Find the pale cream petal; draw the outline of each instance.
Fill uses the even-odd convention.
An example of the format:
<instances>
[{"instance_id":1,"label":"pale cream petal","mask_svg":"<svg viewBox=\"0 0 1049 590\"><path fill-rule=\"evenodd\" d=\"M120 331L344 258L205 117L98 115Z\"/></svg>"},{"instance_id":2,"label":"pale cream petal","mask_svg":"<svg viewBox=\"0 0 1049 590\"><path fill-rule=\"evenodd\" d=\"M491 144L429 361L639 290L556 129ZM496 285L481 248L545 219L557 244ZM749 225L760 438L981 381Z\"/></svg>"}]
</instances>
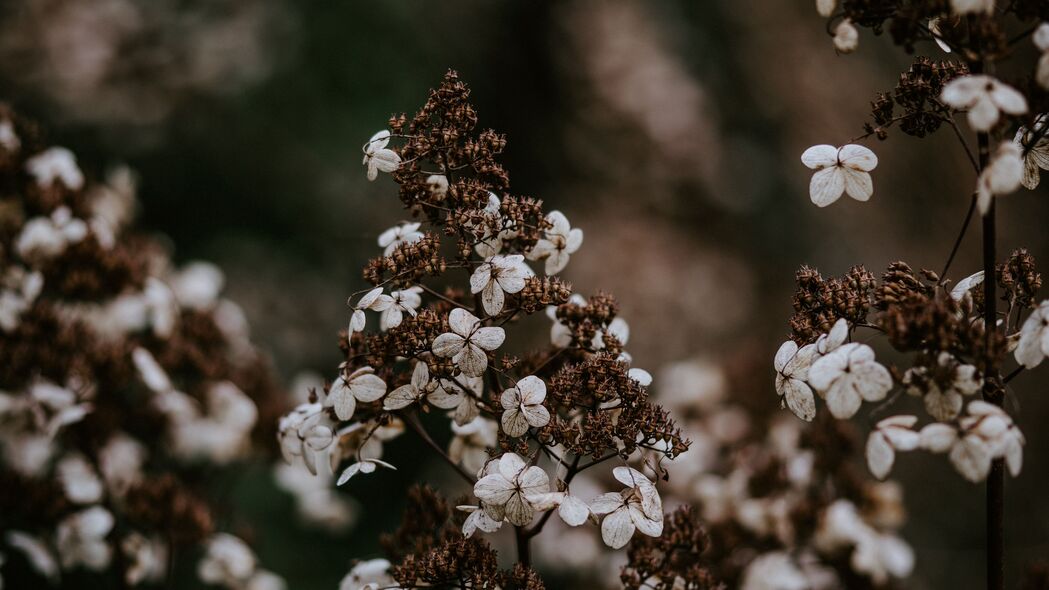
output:
<instances>
[{"instance_id":1,"label":"pale cream petal","mask_svg":"<svg viewBox=\"0 0 1049 590\"><path fill-rule=\"evenodd\" d=\"M828 409L835 418L842 419L847 419L852 417L859 410L862 400L857 391L851 386L850 379L839 379L826 392L825 399Z\"/></svg>"},{"instance_id":2,"label":"pale cream petal","mask_svg":"<svg viewBox=\"0 0 1049 590\"><path fill-rule=\"evenodd\" d=\"M814 397L812 390L805 382L794 379L788 379L784 380L783 395L788 408L799 418L806 421L811 421L815 418L816 411Z\"/></svg>"},{"instance_id":3,"label":"pale cream petal","mask_svg":"<svg viewBox=\"0 0 1049 590\"><path fill-rule=\"evenodd\" d=\"M407 407L416 402L419 398L419 391L413 384L407 384L397 388L390 393L384 400L383 408L388 411L397 410Z\"/></svg>"},{"instance_id":4,"label":"pale cream petal","mask_svg":"<svg viewBox=\"0 0 1049 590\"><path fill-rule=\"evenodd\" d=\"M992 459L992 455L988 446L974 437L967 436L953 444L949 456L952 463L962 476L975 483L985 479L990 470Z\"/></svg>"},{"instance_id":5,"label":"pale cream petal","mask_svg":"<svg viewBox=\"0 0 1049 590\"><path fill-rule=\"evenodd\" d=\"M523 413L518 408L505 410L502 414L501 419L502 430L508 435L512 437L520 437L528 431L529 425Z\"/></svg>"},{"instance_id":6,"label":"pale cream petal","mask_svg":"<svg viewBox=\"0 0 1049 590\"><path fill-rule=\"evenodd\" d=\"M820 207L825 207L837 201L843 193L845 188L845 179L841 168L837 166L833 166L820 170L814 174L810 182L810 198L813 203Z\"/></svg>"},{"instance_id":7,"label":"pale cream petal","mask_svg":"<svg viewBox=\"0 0 1049 590\"><path fill-rule=\"evenodd\" d=\"M590 514L589 508L585 502L575 496L567 495L561 503L557 512L564 523L570 526L578 526L583 524L588 518Z\"/></svg>"},{"instance_id":8,"label":"pale cream petal","mask_svg":"<svg viewBox=\"0 0 1049 590\"><path fill-rule=\"evenodd\" d=\"M934 423L923 427L919 434L920 440L920 447L934 453L940 453L947 452L957 439L957 430L952 426L946 424Z\"/></svg>"},{"instance_id":9,"label":"pale cream petal","mask_svg":"<svg viewBox=\"0 0 1049 590\"><path fill-rule=\"evenodd\" d=\"M472 274L470 278L471 293L475 294L481 292L491 281L491 263L484 263L477 267Z\"/></svg>"},{"instance_id":10,"label":"pale cream petal","mask_svg":"<svg viewBox=\"0 0 1049 590\"><path fill-rule=\"evenodd\" d=\"M469 336L480 322L478 318L465 309L459 308L455 308L449 314L449 325L453 332L465 338Z\"/></svg>"},{"instance_id":11,"label":"pale cream petal","mask_svg":"<svg viewBox=\"0 0 1049 590\"><path fill-rule=\"evenodd\" d=\"M439 357L447 358L455 355L465 346L465 340L462 336L452 333L445 333L438 336L434 341L431 348L433 353Z\"/></svg>"},{"instance_id":12,"label":"pale cream petal","mask_svg":"<svg viewBox=\"0 0 1049 590\"><path fill-rule=\"evenodd\" d=\"M363 374L351 379L349 386L353 394L359 401L366 402L373 402L381 398L387 392L386 383L379 377L373 374Z\"/></svg>"},{"instance_id":13,"label":"pale cream petal","mask_svg":"<svg viewBox=\"0 0 1049 590\"><path fill-rule=\"evenodd\" d=\"M610 514L604 518L601 527L602 538L605 544L613 549L620 549L628 543L635 531L635 525L630 517L629 510L624 507Z\"/></svg>"},{"instance_id":14,"label":"pale cream petal","mask_svg":"<svg viewBox=\"0 0 1049 590\"><path fill-rule=\"evenodd\" d=\"M858 201L864 202L868 201L873 194L873 183L870 174L848 168L842 168L842 175L844 179L846 193L852 198Z\"/></svg>"},{"instance_id":15,"label":"pale cream petal","mask_svg":"<svg viewBox=\"0 0 1049 590\"><path fill-rule=\"evenodd\" d=\"M487 367L488 359L484 351L478 347L468 343L453 359L463 373L468 376L475 377L483 375Z\"/></svg>"},{"instance_id":16,"label":"pale cream petal","mask_svg":"<svg viewBox=\"0 0 1049 590\"><path fill-rule=\"evenodd\" d=\"M622 496L618 493L611 492L600 495L590 502L589 509L596 515L601 515L610 513L623 507L623 501Z\"/></svg>"},{"instance_id":17,"label":"pale cream petal","mask_svg":"<svg viewBox=\"0 0 1049 590\"><path fill-rule=\"evenodd\" d=\"M895 459L895 451L893 447L885 437L882 432L876 430L871 432L868 438L865 452L866 458L870 472L879 480L884 479L891 470Z\"/></svg>"},{"instance_id":18,"label":"pale cream petal","mask_svg":"<svg viewBox=\"0 0 1049 590\"><path fill-rule=\"evenodd\" d=\"M481 293L481 298L483 307L486 313L491 316L497 315L502 311L504 304L504 294L501 287L497 281L490 281L483 289Z\"/></svg>"},{"instance_id":19,"label":"pale cream petal","mask_svg":"<svg viewBox=\"0 0 1049 590\"><path fill-rule=\"evenodd\" d=\"M819 169L836 165L838 161L838 149L833 146L825 144L813 146L805 150L801 156L801 160L804 165L811 169Z\"/></svg>"},{"instance_id":20,"label":"pale cream petal","mask_svg":"<svg viewBox=\"0 0 1049 590\"><path fill-rule=\"evenodd\" d=\"M476 330L470 338L471 343L485 350L494 350L503 344L505 337L505 332L503 328L499 327L484 327Z\"/></svg>"},{"instance_id":21,"label":"pale cream petal","mask_svg":"<svg viewBox=\"0 0 1049 590\"><path fill-rule=\"evenodd\" d=\"M868 148L864 146L856 144L851 144L841 147L836 157L840 163L846 167L860 171L869 172L875 168L878 163L878 159L874 152Z\"/></svg>"}]
</instances>

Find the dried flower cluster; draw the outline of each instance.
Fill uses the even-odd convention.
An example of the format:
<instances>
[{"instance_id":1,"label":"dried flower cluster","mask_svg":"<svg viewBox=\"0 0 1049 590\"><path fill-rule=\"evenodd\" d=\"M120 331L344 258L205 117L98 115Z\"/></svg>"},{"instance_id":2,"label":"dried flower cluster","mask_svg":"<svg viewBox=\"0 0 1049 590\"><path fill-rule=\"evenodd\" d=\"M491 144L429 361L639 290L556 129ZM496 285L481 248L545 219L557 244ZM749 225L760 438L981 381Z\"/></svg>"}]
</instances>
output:
<instances>
[{"instance_id":1,"label":"dried flower cluster","mask_svg":"<svg viewBox=\"0 0 1049 590\"><path fill-rule=\"evenodd\" d=\"M382 233L377 241L384 253L367 264L363 277L374 286L349 298L353 313L341 343L345 358L333 381L280 421L279 438L287 459L312 472L337 472L340 485L393 465L381 460L383 444L409 430L471 486L472 496L461 501L454 512L431 491L416 491L404 525L385 546L389 560L360 562L347 577L342 588L356 590L370 584L412 586L542 588L543 582L531 567L529 539L538 536L555 511L566 525L596 524L606 545L618 550L638 534L659 538L665 524L662 503L653 478L689 445L666 412L648 398L649 374L632 366L625 349L630 333L614 298L604 293L584 299L557 277L583 242L583 233L558 211L544 212L540 200L508 194L509 176L497 159L507 142L494 131L479 131L467 86L451 71L417 114L395 116L365 144L363 162L370 180L385 172L398 184L401 202L418 221L404 222ZM520 321L545 309L550 319L550 346L516 356L522 346L507 339ZM499 570L493 551L477 533L493 533L506 525L514 529L518 555L515 569ZM579 473L605 465L618 485L594 497L583 497L571 483ZM440 417L453 436L446 449L427 430Z\"/></svg>"},{"instance_id":2,"label":"dried flower cluster","mask_svg":"<svg viewBox=\"0 0 1049 590\"><path fill-rule=\"evenodd\" d=\"M134 180L127 170L117 170L103 182L90 181L68 149L47 146L35 126L0 107L0 378L0 547L9 587L127 587L167 580L174 558L199 560L200 580L233 589L269 590L285 587L280 579L259 567L250 548L237 538L217 530L217 509L207 501L201 474L254 454L274 453L272 421L284 409L266 360L249 342L245 318L236 304L221 297L223 275L215 266L202 262L175 269L160 242L133 230Z\"/></svg>"}]
</instances>

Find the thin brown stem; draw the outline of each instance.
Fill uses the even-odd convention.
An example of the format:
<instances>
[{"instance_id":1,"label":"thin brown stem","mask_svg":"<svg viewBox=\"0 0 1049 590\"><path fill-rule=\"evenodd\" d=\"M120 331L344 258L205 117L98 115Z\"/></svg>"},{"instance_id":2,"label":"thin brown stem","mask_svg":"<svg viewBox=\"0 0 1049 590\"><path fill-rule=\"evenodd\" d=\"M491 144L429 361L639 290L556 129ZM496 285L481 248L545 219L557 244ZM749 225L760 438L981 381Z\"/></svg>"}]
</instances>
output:
<instances>
[{"instance_id":1,"label":"thin brown stem","mask_svg":"<svg viewBox=\"0 0 1049 590\"><path fill-rule=\"evenodd\" d=\"M454 469L456 473L472 486L476 483L474 477L448 455L443 448L434 441L425 430L414 415L402 414L403 422L433 450L449 464Z\"/></svg>"}]
</instances>

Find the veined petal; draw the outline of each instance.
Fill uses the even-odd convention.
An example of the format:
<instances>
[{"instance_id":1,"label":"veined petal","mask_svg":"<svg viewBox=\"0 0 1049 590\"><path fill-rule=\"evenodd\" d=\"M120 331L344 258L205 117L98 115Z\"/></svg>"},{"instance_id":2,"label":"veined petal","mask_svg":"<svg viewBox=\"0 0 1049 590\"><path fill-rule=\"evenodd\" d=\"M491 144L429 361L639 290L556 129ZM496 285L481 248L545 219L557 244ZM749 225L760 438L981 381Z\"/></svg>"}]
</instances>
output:
<instances>
[{"instance_id":1,"label":"veined petal","mask_svg":"<svg viewBox=\"0 0 1049 590\"><path fill-rule=\"evenodd\" d=\"M816 170L830 166L835 166L838 161L838 149L831 145L825 144L821 144L810 147L804 151L801 157L802 163L808 168Z\"/></svg>"},{"instance_id":2,"label":"veined petal","mask_svg":"<svg viewBox=\"0 0 1049 590\"><path fill-rule=\"evenodd\" d=\"M635 526L630 516L629 510L624 507L604 517L601 527L602 539L606 545L613 549L617 549L621 548L627 544L635 532Z\"/></svg>"},{"instance_id":3,"label":"veined petal","mask_svg":"<svg viewBox=\"0 0 1049 590\"><path fill-rule=\"evenodd\" d=\"M844 182L845 191L849 196L858 201L865 202L869 200L873 193L873 185L871 177L869 173L845 167L840 169Z\"/></svg>"},{"instance_id":4,"label":"veined petal","mask_svg":"<svg viewBox=\"0 0 1049 590\"><path fill-rule=\"evenodd\" d=\"M856 144L849 144L841 147L837 154L837 160L845 167L864 172L869 172L877 166L878 160L874 152L868 148L864 146Z\"/></svg>"},{"instance_id":5,"label":"veined petal","mask_svg":"<svg viewBox=\"0 0 1049 590\"><path fill-rule=\"evenodd\" d=\"M845 187L845 179L841 168L837 166L831 166L818 171L812 177L810 184L810 198L813 203L820 207L825 207L833 203L839 199L844 191Z\"/></svg>"},{"instance_id":6,"label":"veined petal","mask_svg":"<svg viewBox=\"0 0 1049 590\"><path fill-rule=\"evenodd\" d=\"M499 327L483 327L477 329L470 338L471 343L483 349L491 351L496 349L503 344L505 337L505 332L503 328Z\"/></svg>"}]
</instances>

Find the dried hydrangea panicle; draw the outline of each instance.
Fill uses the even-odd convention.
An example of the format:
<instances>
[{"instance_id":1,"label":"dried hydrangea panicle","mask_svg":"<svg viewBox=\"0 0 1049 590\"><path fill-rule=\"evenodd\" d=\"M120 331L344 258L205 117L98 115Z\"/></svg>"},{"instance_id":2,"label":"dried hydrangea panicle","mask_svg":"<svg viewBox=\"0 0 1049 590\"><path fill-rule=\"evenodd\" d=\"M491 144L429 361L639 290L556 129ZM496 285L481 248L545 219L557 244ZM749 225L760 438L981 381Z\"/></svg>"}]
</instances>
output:
<instances>
[{"instance_id":1,"label":"dried hydrangea panicle","mask_svg":"<svg viewBox=\"0 0 1049 590\"><path fill-rule=\"evenodd\" d=\"M990 131L998 122L1002 113L1010 115L1021 115L1028 111L1027 99L1019 91L991 76L982 74L972 74L956 78L944 86L940 98L946 104L958 110L967 110L967 118L970 125L975 131Z\"/></svg>"},{"instance_id":2,"label":"dried hydrangea panicle","mask_svg":"<svg viewBox=\"0 0 1049 590\"><path fill-rule=\"evenodd\" d=\"M1014 192L1020 188L1024 175L1025 166L1022 156L1022 148L1015 142L1006 141L1001 143L988 165L980 174L977 184L977 204L982 215L986 215L990 207L992 198Z\"/></svg>"},{"instance_id":3,"label":"dried hydrangea panicle","mask_svg":"<svg viewBox=\"0 0 1049 590\"><path fill-rule=\"evenodd\" d=\"M810 368L808 376L811 385L826 401L831 414L840 419L850 418L856 413L863 401L873 402L883 400L894 383L888 369L875 361L874 351L867 344L851 343L842 346L814 362Z\"/></svg>"},{"instance_id":4,"label":"dried hydrangea panicle","mask_svg":"<svg viewBox=\"0 0 1049 590\"><path fill-rule=\"evenodd\" d=\"M802 163L809 168L818 171L813 175L810 185L810 197L813 203L820 207L825 207L835 202L845 193L854 199L860 201L867 201L873 193L873 185L869 172L877 166L878 160L871 150L863 146L851 144L838 148L824 144L810 147L801 156Z\"/></svg>"}]
</instances>

